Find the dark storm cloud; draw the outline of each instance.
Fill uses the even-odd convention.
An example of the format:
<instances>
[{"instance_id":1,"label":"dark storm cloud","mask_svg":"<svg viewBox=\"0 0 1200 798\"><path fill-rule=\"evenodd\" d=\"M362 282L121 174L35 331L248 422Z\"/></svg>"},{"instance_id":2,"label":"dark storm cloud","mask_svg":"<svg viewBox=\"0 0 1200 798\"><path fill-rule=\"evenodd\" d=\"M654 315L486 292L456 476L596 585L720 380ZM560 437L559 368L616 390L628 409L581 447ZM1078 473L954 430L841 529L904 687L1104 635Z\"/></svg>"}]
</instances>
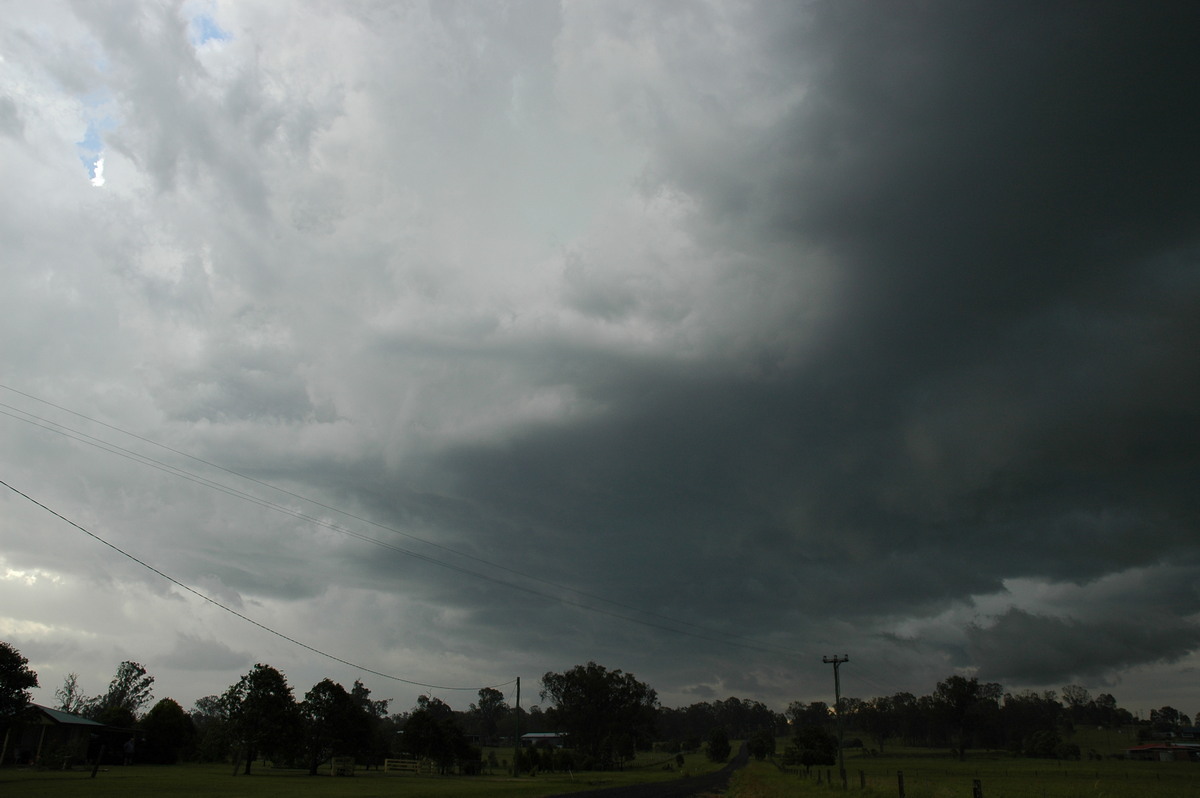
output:
<instances>
[{"instance_id":1,"label":"dark storm cloud","mask_svg":"<svg viewBox=\"0 0 1200 798\"><path fill-rule=\"evenodd\" d=\"M1104 679L1123 669L1158 661L1174 661L1200 646L1200 625L1164 613L1146 614L1088 622L1037 615L1014 609L1007 612L988 627L972 626L968 628L969 650L981 678L1030 684L1050 684L1082 679Z\"/></svg>"},{"instance_id":2,"label":"dark storm cloud","mask_svg":"<svg viewBox=\"0 0 1200 798\"><path fill-rule=\"evenodd\" d=\"M1200 278L1200 108L1194 103L1199 11L1186 4L843 2L795 4L481 4L219 5L210 14L227 38L189 43L186 7L85 5L13 12L0 32L15 84L0 94L0 147L23 191L3 203L7 380L112 424L261 480L216 479L385 542L375 547L315 522L80 448L39 428L4 429L6 465L78 518L230 605L405 676L490 683L498 671L535 674L595 659L684 699L748 691L776 700L827 698L822 653L848 652L865 689L925 691L954 668L1004 679L1121 678L1121 670L1174 661L1197 649ZM0 590L40 609L0 623L52 642L81 628L71 599L99 580L160 599L123 564L95 577L97 557L62 562L46 526L10 511L12 573ZM212 619L176 641L178 601L148 606L141 641L171 670L210 655L211 676L268 647ZM94 192L72 146L102 114L106 185ZM112 651L132 645L124 613L96 602L90 622Z\"/></svg>"},{"instance_id":3,"label":"dark storm cloud","mask_svg":"<svg viewBox=\"0 0 1200 798\"><path fill-rule=\"evenodd\" d=\"M246 668L253 663L251 656L245 652L236 652L219 640L205 639L195 635L181 634L176 639L174 649L157 663L163 666L185 670L222 670Z\"/></svg>"},{"instance_id":4,"label":"dark storm cloud","mask_svg":"<svg viewBox=\"0 0 1200 798\"><path fill-rule=\"evenodd\" d=\"M665 133L650 172L698 194L713 228L736 220L791 248L798 263L815 243L836 263L839 302L814 358L763 376L707 360L684 368L638 358L614 361L580 350L563 360L563 377L606 408L598 417L566 428L532 430L498 446L459 446L443 461L491 529L527 540L532 562L560 569L593 588L618 590L650 606L715 607L727 596L763 592L802 611L847 615L930 610L949 601L1001 590L1006 577L1088 580L1195 546L1199 379L1194 363L1200 288L1195 277L1200 208L1200 110L1188 100L1200 53L1187 43L1196 12L1182 5L1146 11L1126 5L917 3L898 6L834 3L809 6L793 52L775 51L779 69L805 84L804 100L775 125L721 154L747 171L735 178L687 162L686 131ZM628 311L637 295L590 290L578 300L608 319ZM1192 645L1192 636L1163 634L1141 640L1144 657L1175 656ZM721 611L752 628L769 629L748 603ZM630 560L673 579L629 580ZM773 361L775 342L761 341L752 355Z\"/></svg>"}]
</instances>

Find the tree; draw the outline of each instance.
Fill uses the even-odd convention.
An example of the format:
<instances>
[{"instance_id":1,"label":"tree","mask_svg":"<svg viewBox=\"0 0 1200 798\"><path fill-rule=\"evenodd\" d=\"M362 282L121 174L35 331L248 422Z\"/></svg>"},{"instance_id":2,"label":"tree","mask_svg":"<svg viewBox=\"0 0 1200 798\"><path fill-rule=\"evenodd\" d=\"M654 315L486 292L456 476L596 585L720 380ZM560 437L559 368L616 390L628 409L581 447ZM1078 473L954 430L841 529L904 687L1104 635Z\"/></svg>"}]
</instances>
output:
<instances>
[{"instance_id":1,"label":"tree","mask_svg":"<svg viewBox=\"0 0 1200 798\"><path fill-rule=\"evenodd\" d=\"M714 728L710 733L705 746L705 753L708 759L713 762L725 762L732 750L728 735L723 728Z\"/></svg>"},{"instance_id":2,"label":"tree","mask_svg":"<svg viewBox=\"0 0 1200 798\"><path fill-rule=\"evenodd\" d=\"M446 773L457 759L478 759L477 751L472 748L455 719L453 711L439 699L420 696L418 705L406 720L403 730L403 742L406 752L419 757L429 758L437 762L440 772Z\"/></svg>"},{"instance_id":3,"label":"tree","mask_svg":"<svg viewBox=\"0 0 1200 798\"><path fill-rule=\"evenodd\" d=\"M810 725L796 728L793 747L787 752L786 760L804 765L807 774L813 765L828 766L837 763L838 739L824 726Z\"/></svg>"},{"instance_id":4,"label":"tree","mask_svg":"<svg viewBox=\"0 0 1200 798\"><path fill-rule=\"evenodd\" d=\"M594 662L560 673L548 672L542 677L541 697L553 701L552 719L558 730L566 733L573 748L589 756L603 765L612 763L617 735L626 734L633 736L636 747L643 748L652 742L656 709L658 702L656 692L630 674L617 670L610 671Z\"/></svg>"},{"instance_id":5,"label":"tree","mask_svg":"<svg viewBox=\"0 0 1200 798\"><path fill-rule=\"evenodd\" d=\"M364 686L360 680L355 680L349 695L363 712L374 718L381 719L387 717L390 699L372 700L370 696L370 690Z\"/></svg>"},{"instance_id":6,"label":"tree","mask_svg":"<svg viewBox=\"0 0 1200 798\"><path fill-rule=\"evenodd\" d=\"M1033 758L1056 758L1062 742L1060 734L1054 729L1045 729L1033 733L1025 741L1023 745L1023 752L1025 756Z\"/></svg>"},{"instance_id":7,"label":"tree","mask_svg":"<svg viewBox=\"0 0 1200 798\"><path fill-rule=\"evenodd\" d=\"M1151 727L1157 732L1171 732L1182 726L1190 726L1190 719L1178 710L1170 706L1165 706L1159 709L1151 709L1150 714Z\"/></svg>"},{"instance_id":8,"label":"tree","mask_svg":"<svg viewBox=\"0 0 1200 798\"><path fill-rule=\"evenodd\" d=\"M55 696L58 709L69 714L81 714L87 709L88 699L81 691L78 685L78 675L72 671L64 679L63 686L55 690Z\"/></svg>"},{"instance_id":9,"label":"tree","mask_svg":"<svg viewBox=\"0 0 1200 798\"><path fill-rule=\"evenodd\" d=\"M228 718L232 735L245 757L244 773L250 775L253 759L261 752L265 755L277 751L293 740L298 729L298 713L292 690L283 674L271 666L259 663L225 693L222 699L224 713Z\"/></svg>"},{"instance_id":10,"label":"tree","mask_svg":"<svg viewBox=\"0 0 1200 798\"><path fill-rule=\"evenodd\" d=\"M139 711L152 697L152 686L154 679L141 664L131 661L124 661L119 665L106 693L90 701L86 714L92 719L110 726L128 728L135 725Z\"/></svg>"},{"instance_id":11,"label":"tree","mask_svg":"<svg viewBox=\"0 0 1200 798\"><path fill-rule=\"evenodd\" d=\"M761 729L751 734L748 741L748 748L749 752L756 760L761 761L769 756L773 756L776 752L776 737L773 729Z\"/></svg>"},{"instance_id":12,"label":"tree","mask_svg":"<svg viewBox=\"0 0 1200 798\"><path fill-rule=\"evenodd\" d=\"M1074 710L1084 707L1092 701L1089 691L1081 686L1072 684L1064 686L1061 691L1062 698L1069 709Z\"/></svg>"},{"instance_id":13,"label":"tree","mask_svg":"<svg viewBox=\"0 0 1200 798\"><path fill-rule=\"evenodd\" d=\"M367 738L356 754L369 767L373 764L381 767L385 759L389 756L391 740L385 723L387 716L390 699L372 700L370 696L370 690L363 685L361 681L356 680L350 692L350 696L364 715L367 728Z\"/></svg>"},{"instance_id":14,"label":"tree","mask_svg":"<svg viewBox=\"0 0 1200 798\"><path fill-rule=\"evenodd\" d=\"M173 764L179 761L183 751L191 748L195 741L196 731L192 720L178 703L170 698L163 698L154 705L141 720L138 725L145 735L145 740L141 756L144 761L155 764Z\"/></svg>"},{"instance_id":15,"label":"tree","mask_svg":"<svg viewBox=\"0 0 1200 798\"><path fill-rule=\"evenodd\" d=\"M29 709L31 702L30 688L39 687L37 673L28 668L28 660L7 642L0 641L0 725L4 730L3 742L0 746L0 763L4 760L7 750L10 729L14 722L18 722Z\"/></svg>"},{"instance_id":16,"label":"tree","mask_svg":"<svg viewBox=\"0 0 1200 798\"><path fill-rule=\"evenodd\" d=\"M1001 713L1003 725L1007 739L1007 747L1013 751L1027 751L1030 741L1036 732L1056 732L1061 724L1063 709L1052 690L1040 694L1034 691L1025 691L1019 694L1005 694ZM1044 737L1039 739L1038 745L1044 747L1045 743Z\"/></svg>"},{"instance_id":17,"label":"tree","mask_svg":"<svg viewBox=\"0 0 1200 798\"><path fill-rule=\"evenodd\" d=\"M994 683L980 684L975 676L969 679L958 675L953 675L938 683L934 696L934 701L953 733L960 760L965 758L965 750L970 741L970 735L979 725L980 718L996 707L1002 688Z\"/></svg>"},{"instance_id":18,"label":"tree","mask_svg":"<svg viewBox=\"0 0 1200 798\"><path fill-rule=\"evenodd\" d=\"M300 713L304 723L306 757L310 775L316 775L319 765L331 756L340 755L354 755L368 746L370 735L369 717L365 710L341 685L326 678L313 687L306 695L300 706Z\"/></svg>"},{"instance_id":19,"label":"tree","mask_svg":"<svg viewBox=\"0 0 1200 798\"><path fill-rule=\"evenodd\" d=\"M859 728L874 740L878 751L882 753L887 739L896 733L898 725L898 713L896 709L896 704L893 698L884 696L871 699L860 704L853 718Z\"/></svg>"},{"instance_id":20,"label":"tree","mask_svg":"<svg viewBox=\"0 0 1200 798\"><path fill-rule=\"evenodd\" d=\"M197 699L190 716L196 731L196 758L202 762L217 762L226 760L230 752L232 731L228 713L223 696L212 695Z\"/></svg>"},{"instance_id":21,"label":"tree","mask_svg":"<svg viewBox=\"0 0 1200 798\"><path fill-rule=\"evenodd\" d=\"M479 703L470 705L470 712L478 724L481 735L486 741L493 741L498 734L500 723L510 710L501 691L491 687L484 687L478 691Z\"/></svg>"},{"instance_id":22,"label":"tree","mask_svg":"<svg viewBox=\"0 0 1200 798\"><path fill-rule=\"evenodd\" d=\"M31 700L29 689L39 686L37 674L28 668L28 660L7 642L0 641L0 723L5 725L22 715L30 706Z\"/></svg>"},{"instance_id":23,"label":"tree","mask_svg":"<svg viewBox=\"0 0 1200 798\"><path fill-rule=\"evenodd\" d=\"M802 702L791 702L785 710L785 714L792 725L796 729L808 726L817 726L825 729L833 724L833 717L827 704L818 700L807 705Z\"/></svg>"}]
</instances>

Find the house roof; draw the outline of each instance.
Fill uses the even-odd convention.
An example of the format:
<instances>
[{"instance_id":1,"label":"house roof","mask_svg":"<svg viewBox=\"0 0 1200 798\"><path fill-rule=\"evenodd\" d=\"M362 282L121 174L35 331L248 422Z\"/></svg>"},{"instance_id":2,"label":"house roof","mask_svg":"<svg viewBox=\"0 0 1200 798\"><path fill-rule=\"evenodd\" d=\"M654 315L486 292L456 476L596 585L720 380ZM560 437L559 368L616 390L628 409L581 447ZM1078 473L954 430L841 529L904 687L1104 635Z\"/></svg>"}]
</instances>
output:
<instances>
[{"instance_id":1,"label":"house roof","mask_svg":"<svg viewBox=\"0 0 1200 798\"><path fill-rule=\"evenodd\" d=\"M101 728L105 728L106 725L87 718L36 704L31 705L55 723L63 725L93 726Z\"/></svg>"}]
</instances>

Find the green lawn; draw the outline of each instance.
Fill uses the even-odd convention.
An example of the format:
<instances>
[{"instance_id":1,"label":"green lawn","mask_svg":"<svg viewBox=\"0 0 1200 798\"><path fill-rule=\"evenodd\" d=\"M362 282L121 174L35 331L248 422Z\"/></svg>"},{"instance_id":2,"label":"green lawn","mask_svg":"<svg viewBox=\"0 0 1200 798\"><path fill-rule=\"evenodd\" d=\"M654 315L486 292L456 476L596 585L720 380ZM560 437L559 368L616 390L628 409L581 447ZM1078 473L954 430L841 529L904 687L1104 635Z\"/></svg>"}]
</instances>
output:
<instances>
[{"instance_id":1,"label":"green lawn","mask_svg":"<svg viewBox=\"0 0 1200 798\"><path fill-rule=\"evenodd\" d=\"M1168 762L1097 761L1062 762L1007 757L1002 754L980 754L961 763L949 757L922 756L874 757L847 756L846 763L849 792L871 798L898 795L898 772L903 772L906 798L970 798L975 778L979 780L985 798L1081 798L1085 796L1104 796L1108 798L1191 798L1200 794L1200 764ZM782 773L774 764L752 762L750 767L734 776L729 794L730 798L778 798L843 792L835 767L818 769L808 776ZM827 782L827 774L833 776L833 785Z\"/></svg>"},{"instance_id":2,"label":"green lawn","mask_svg":"<svg viewBox=\"0 0 1200 798\"><path fill-rule=\"evenodd\" d=\"M81 794L85 791L90 798L132 798L170 796L192 796L274 798L317 798L326 796L436 798L449 796L519 798L531 798L611 786L677 779L683 774L672 766L672 770L663 770L667 755L646 753L633 763L639 766L616 772L548 773L515 779L505 774L473 776L431 776L358 770L353 778L311 777L304 771L255 767L251 776L232 776L233 765L119 766L103 768L93 780L89 768L70 771L36 770L7 767L0 770L0 795L27 798ZM682 772L691 775L713 771L721 766L707 762L701 754L688 755Z\"/></svg>"}]
</instances>

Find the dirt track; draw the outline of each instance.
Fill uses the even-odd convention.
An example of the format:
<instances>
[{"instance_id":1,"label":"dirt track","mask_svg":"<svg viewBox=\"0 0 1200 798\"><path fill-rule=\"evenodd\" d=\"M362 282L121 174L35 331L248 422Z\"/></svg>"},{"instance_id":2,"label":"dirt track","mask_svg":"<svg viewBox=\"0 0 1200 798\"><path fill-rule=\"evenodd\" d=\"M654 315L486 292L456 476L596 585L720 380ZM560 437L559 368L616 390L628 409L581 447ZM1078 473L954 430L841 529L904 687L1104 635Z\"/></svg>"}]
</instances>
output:
<instances>
[{"instance_id":1,"label":"dirt track","mask_svg":"<svg viewBox=\"0 0 1200 798\"><path fill-rule=\"evenodd\" d=\"M548 798L688 798L699 795L718 793L725 789L734 771L748 763L748 749L744 744L732 761L723 769L714 773L665 782L598 789L551 796Z\"/></svg>"}]
</instances>

